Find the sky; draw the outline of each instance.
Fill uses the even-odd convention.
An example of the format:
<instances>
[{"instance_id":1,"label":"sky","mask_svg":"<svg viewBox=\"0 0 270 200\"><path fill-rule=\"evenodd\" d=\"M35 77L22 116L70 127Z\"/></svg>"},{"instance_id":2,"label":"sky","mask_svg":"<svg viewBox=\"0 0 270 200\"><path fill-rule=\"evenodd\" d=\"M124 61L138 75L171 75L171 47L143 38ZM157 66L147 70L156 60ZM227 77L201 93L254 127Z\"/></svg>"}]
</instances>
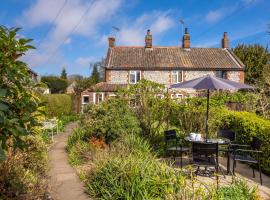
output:
<instances>
[{"instance_id":1,"label":"sky","mask_svg":"<svg viewBox=\"0 0 270 200\"><path fill-rule=\"evenodd\" d=\"M108 47L107 37L112 36L116 37L116 45L127 46L143 46L147 28L151 30L154 45L165 46L181 46L182 27L188 27L191 38L191 47L219 47L223 32L227 31L230 41L230 47L234 47L238 44L251 44L258 43L265 46L270 44L270 36L267 31L270 20L270 0L0 0L0 24L9 27L22 27L18 37L33 39L32 45L37 48L28 52L22 58L32 69L40 75L59 75L64 67L68 74L80 74L84 76L90 76L92 68L90 64L102 60L106 55ZM183 26L179 20L184 20Z\"/></svg>"}]
</instances>

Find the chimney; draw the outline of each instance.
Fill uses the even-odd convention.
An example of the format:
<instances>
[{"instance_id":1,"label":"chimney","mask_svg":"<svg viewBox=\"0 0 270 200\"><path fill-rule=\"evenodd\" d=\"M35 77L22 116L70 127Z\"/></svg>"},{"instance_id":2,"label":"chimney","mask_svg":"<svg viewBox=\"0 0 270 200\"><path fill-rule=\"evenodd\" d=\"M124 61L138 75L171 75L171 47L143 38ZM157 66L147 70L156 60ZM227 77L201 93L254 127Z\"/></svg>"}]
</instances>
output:
<instances>
[{"instance_id":1,"label":"chimney","mask_svg":"<svg viewBox=\"0 0 270 200\"><path fill-rule=\"evenodd\" d=\"M182 47L185 48L190 48L190 36L188 32L188 28L185 28L185 32L183 36L182 43Z\"/></svg>"},{"instance_id":2,"label":"chimney","mask_svg":"<svg viewBox=\"0 0 270 200\"><path fill-rule=\"evenodd\" d=\"M227 33L228 32L224 32L223 37L221 43L222 48L229 48L229 39Z\"/></svg>"},{"instance_id":3,"label":"chimney","mask_svg":"<svg viewBox=\"0 0 270 200\"><path fill-rule=\"evenodd\" d=\"M108 38L109 46L110 47L114 47L115 45L115 38L114 37L110 37Z\"/></svg>"},{"instance_id":4,"label":"chimney","mask_svg":"<svg viewBox=\"0 0 270 200\"><path fill-rule=\"evenodd\" d=\"M148 28L147 33L145 37L145 48L152 48L152 36L149 29Z\"/></svg>"}]
</instances>

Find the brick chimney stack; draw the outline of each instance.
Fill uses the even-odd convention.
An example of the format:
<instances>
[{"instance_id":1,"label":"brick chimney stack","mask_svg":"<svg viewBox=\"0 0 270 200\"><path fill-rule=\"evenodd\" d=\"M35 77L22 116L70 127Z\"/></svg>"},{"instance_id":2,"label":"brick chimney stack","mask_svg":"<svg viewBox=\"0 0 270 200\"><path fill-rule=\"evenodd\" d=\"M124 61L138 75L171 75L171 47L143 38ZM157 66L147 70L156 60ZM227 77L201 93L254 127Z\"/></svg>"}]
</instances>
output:
<instances>
[{"instance_id":1,"label":"brick chimney stack","mask_svg":"<svg viewBox=\"0 0 270 200\"><path fill-rule=\"evenodd\" d=\"M222 48L229 48L229 39L227 33L228 32L224 32L223 37L221 43Z\"/></svg>"},{"instance_id":2,"label":"brick chimney stack","mask_svg":"<svg viewBox=\"0 0 270 200\"><path fill-rule=\"evenodd\" d=\"M110 37L108 38L109 46L110 47L114 47L115 45L115 38L114 37Z\"/></svg>"},{"instance_id":3,"label":"brick chimney stack","mask_svg":"<svg viewBox=\"0 0 270 200\"><path fill-rule=\"evenodd\" d=\"M188 32L188 28L185 28L185 32L182 39L182 47L185 48L190 48L190 36Z\"/></svg>"},{"instance_id":4,"label":"brick chimney stack","mask_svg":"<svg viewBox=\"0 0 270 200\"><path fill-rule=\"evenodd\" d=\"M148 28L147 33L145 37L145 48L152 48L152 36L149 29Z\"/></svg>"}]
</instances>

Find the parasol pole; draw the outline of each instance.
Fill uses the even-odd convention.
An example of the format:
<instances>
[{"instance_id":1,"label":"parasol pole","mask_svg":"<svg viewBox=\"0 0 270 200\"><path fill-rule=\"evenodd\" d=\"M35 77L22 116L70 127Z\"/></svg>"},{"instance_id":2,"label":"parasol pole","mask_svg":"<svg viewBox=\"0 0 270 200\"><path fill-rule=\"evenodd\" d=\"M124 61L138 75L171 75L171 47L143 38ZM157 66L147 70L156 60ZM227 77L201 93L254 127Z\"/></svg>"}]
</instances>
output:
<instances>
[{"instance_id":1,"label":"parasol pole","mask_svg":"<svg viewBox=\"0 0 270 200\"><path fill-rule=\"evenodd\" d=\"M207 103L206 118L206 127L205 127L206 141L208 138L208 123L209 109L209 97L210 95L209 94L210 92L208 88L207 93Z\"/></svg>"}]
</instances>

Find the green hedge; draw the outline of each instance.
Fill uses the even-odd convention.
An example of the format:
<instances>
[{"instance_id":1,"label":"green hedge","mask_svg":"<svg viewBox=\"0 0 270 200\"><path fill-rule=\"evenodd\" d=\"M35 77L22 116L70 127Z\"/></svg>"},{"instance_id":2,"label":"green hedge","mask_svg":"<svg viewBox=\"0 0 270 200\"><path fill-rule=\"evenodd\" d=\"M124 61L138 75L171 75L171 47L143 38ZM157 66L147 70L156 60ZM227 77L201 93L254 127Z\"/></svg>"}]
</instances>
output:
<instances>
[{"instance_id":1,"label":"green hedge","mask_svg":"<svg viewBox=\"0 0 270 200\"><path fill-rule=\"evenodd\" d=\"M262 167L264 171L268 174L270 174L270 158L269 160L270 154L270 121L263 118L253 113L245 112L240 112L234 111L224 110L216 114L216 119L212 120L212 125L218 128L228 128L236 132L237 140L239 143L248 144L251 142L253 136L256 136L262 140L263 142L261 149L263 152L262 157Z\"/></svg>"},{"instance_id":2,"label":"green hedge","mask_svg":"<svg viewBox=\"0 0 270 200\"><path fill-rule=\"evenodd\" d=\"M45 102L45 111L48 117L56 117L60 118L62 116L66 115L70 115L74 114L73 103L73 97L72 95L64 94L47 94L41 96L42 101Z\"/></svg>"}]
</instances>

